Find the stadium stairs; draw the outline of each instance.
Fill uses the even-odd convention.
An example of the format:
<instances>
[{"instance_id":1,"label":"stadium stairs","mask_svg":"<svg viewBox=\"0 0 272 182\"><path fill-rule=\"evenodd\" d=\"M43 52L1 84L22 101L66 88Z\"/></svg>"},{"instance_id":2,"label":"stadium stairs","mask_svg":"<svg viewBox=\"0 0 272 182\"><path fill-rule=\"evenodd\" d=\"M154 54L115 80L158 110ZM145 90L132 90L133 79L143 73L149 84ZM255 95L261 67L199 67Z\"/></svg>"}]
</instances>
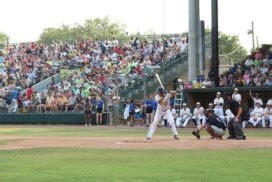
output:
<instances>
[{"instance_id":1,"label":"stadium stairs","mask_svg":"<svg viewBox=\"0 0 272 182\"><path fill-rule=\"evenodd\" d=\"M164 72L163 67L166 67L165 68L165 76L166 80L165 83L173 83L174 78L179 78L183 79L187 76L188 68L188 54L189 53L185 52L183 53L178 55L174 58L170 60L166 61L164 66L163 66L162 62L157 69L147 75L145 79L146 80L146 84L144 86L144 78L139 79L135 81L135 83L130 86L119 91L122 102L123 101L127 98L132 98L138 100L140 100L144 98L144 90L146 86L146 96L151 95L149 94L154 93L155 89L159 86L159 83L156 78L155 75L156 71L158 73L163 83L164 81Z\"/></svg>"}]
</instances>

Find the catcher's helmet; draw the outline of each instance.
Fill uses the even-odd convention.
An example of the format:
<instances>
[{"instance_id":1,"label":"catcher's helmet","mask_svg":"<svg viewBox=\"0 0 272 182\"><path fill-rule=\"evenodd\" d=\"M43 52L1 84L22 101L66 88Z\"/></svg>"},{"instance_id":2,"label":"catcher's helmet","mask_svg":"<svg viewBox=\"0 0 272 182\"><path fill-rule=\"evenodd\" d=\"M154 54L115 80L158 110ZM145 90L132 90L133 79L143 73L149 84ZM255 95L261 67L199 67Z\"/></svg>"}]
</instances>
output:
<instances>
[{"instance_id":1,"label":"catcher's helmet","mask_svg":"<svg viewBox=\"0 0 272 182\"><path fill-rule=\"evenodd\" d=\"M163 94L164 92L163 86L162 88L161 86L157 88L156 93L158 93Z\"/></svg>"}]
</instances>

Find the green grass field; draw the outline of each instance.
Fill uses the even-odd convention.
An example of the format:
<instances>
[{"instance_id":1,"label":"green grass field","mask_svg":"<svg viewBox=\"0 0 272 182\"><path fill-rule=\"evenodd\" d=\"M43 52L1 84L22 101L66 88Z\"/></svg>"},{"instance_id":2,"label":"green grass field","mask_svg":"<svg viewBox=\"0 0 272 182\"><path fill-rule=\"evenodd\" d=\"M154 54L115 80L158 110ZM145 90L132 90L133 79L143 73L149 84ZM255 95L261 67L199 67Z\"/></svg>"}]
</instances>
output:
<instances>
[{"instance_id":1,"label":"green grass field","mask_svg":"<svg viewBox=\"0 0 272 182\"><path fill-rule=\"evenodd\" d=\"M132 181L150 181L154 182L163 181L205 181L209 182L214 181L243 181L247 182L264 181L272 181L272 177L270 174L272 167L272 148L266 149L247 149L219 150L215 151L207 150L179 150L175 149L171 150L156 149L89 149L67 148L46 148L42 149L29 149L0 151L0 181L99 181L113 182ZM0 136L52 136L76 137L83 136L95 137L120 136L132 136L143 137L146 133L146 129L140 128L126 128L122 129L104 128L80 128L58 127L54 128L40 127L30 127L26 128L14 127L5 127L0 129ZM246 130L247 136L262 137L272 138L272 130ZM170 130L160 128L155 136L169 136ZM188 136L192 130L180 130L181 136ZM0 138L0 145L6 145L9 141Z\"/></svg>"}]
</instances>

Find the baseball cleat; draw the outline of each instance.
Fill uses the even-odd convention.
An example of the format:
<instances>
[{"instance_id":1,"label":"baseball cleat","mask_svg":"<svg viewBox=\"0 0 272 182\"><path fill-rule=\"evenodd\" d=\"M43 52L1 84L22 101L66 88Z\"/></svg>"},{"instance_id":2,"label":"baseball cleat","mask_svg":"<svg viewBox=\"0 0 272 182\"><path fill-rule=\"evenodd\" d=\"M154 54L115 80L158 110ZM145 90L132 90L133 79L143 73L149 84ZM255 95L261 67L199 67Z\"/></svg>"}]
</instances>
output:
<instances>
[{"instance_id":1,"label":"baseball cleat","mask_svg":"<svg viewBox=\"0 0 272 182\"><path fill-rule=\"evenodd\" d=\"M178 135L174 135L174 140L179 140L179 139Z\"/></svg>"},{"instance_id":2,"label":"baseball cleat","mask_svg":"<svg viewBox=\"0 0 272 182\"><path fill-rule=\"evenodd\" d=\"M228 136L227 139L237 139L233 136Z\"/></svg>"},{"instance_id":3,"label":"baseball cleat","mask_svg":"<svg viewBox=\"0 0 272 182\"><path fill-rule=\"evenodd\" d=\"M200 136L198 131L193 131L192 134L198 139L200 139Z\"/></svg>"},{"instance_id":4,"label":"baseball cleat","mask_svg":"<svg viewBox=\"0 0 272 182\"><path fill-rule=\"evenodd\" d=\"M244 135L240 136L238 136L237 135L236 140L246 140L246 136Z\"/></svg>"},{"instance_id":5,"label":"baseball cleat","mask_svg":"<svg viewBox=\"0 0 272 182\"><path fill-rule=\"evenodd\" d=\"M147 141L151 141L151 138L149 137L146 138Z\"/></svg>"}]
</instances>

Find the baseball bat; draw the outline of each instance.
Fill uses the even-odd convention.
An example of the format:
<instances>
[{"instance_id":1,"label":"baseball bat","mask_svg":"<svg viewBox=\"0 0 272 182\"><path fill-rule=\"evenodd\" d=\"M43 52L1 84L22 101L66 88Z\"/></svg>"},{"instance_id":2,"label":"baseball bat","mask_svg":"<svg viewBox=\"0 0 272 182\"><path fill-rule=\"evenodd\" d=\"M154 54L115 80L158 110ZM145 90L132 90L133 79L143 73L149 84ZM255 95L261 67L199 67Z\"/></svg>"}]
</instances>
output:
<instances>
[{"instance_id":1,"label":"baseball bat","mask_svg":"<svg viewBox=\"0 0 272 182\"><path fill-rule=\"evenodd\" d=\"M158 81L163 89L165 89L158 74L157 72L156 74L155 74Z\"/></svg>"}]
</instances>

